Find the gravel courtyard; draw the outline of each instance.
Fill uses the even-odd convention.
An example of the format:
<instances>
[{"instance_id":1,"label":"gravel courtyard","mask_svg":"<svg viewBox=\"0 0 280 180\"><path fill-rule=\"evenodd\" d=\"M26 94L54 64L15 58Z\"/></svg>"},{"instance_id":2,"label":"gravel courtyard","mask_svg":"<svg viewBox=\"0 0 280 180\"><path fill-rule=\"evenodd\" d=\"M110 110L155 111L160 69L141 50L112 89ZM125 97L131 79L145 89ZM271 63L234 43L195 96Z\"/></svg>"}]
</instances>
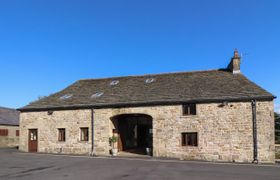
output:
<instances>
[{"instance_id":1,"label":"gravel courtyard","mask_svg":"<svg viewBox=\"0 0 280 180\"><path fill-rule=\"evenodd\" d=\"M172 179L209 180L242 180L240 179L249 180L280 180L280 165L266 165L245 165L214 163L192 162L165 160L143 159L100 158L82 157L36 154L20 153L15 150L5 149L0 149L0 180L12 179L29 180L81 180L97 180L101 179L110 180L130 179L141 180L148 179L155 180Z\"/></svg>"}]
</instances>

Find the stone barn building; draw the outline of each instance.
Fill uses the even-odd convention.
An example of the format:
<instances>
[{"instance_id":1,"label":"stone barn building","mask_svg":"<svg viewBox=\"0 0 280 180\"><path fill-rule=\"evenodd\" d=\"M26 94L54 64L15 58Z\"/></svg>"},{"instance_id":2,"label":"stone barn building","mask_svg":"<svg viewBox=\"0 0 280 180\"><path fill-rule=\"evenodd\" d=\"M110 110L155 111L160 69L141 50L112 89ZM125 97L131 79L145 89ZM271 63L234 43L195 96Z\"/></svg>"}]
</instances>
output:
<instances>
[{"instance_id":1,"label":"stone barn building","mask_svg":"<svg viewBox=\"0 0 280 180\"><path fill-rule=\"evenodd\" d=\"M240 71L240 58L236 50L228 68L214 70L160 74L80 80L60 92L32 103L20 109L20 150L27 152L78 154L109 155L111 148L108 141L113 134L119 138L116 144L119 151L127 151L131 153L142 153L144 148L152 149L152 156L159 157L176 158L186 160L198 160L236 162L265 162L274 163L275 159L274 132L274 96L245 77Z\"/></svg>"},{"instance_id":2,"label":"stone barn building","mask_svg":"<svg viewBox=\"0 0 280 180\"><path fill-rule=\"evenodd\" d=\"M14 147L18 147L19 143L19 112L14 109L0 107L0 148L7 148Z\"/></svg>"}]
</instances>

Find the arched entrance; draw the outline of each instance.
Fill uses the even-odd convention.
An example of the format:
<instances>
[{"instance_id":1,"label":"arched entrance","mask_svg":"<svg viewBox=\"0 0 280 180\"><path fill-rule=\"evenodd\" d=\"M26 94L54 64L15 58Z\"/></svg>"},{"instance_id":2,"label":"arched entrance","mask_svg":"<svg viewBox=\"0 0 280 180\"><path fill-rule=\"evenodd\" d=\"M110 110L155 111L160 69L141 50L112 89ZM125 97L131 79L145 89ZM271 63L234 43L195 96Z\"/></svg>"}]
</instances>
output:
<instances>
[{"instance_id":1,"label":"arched entrance","mask_svg":"<svg viewBox=\"0 0 280 180\"><path fill-rule=\"evenodd\" d=\"M148 115L144 114L121 114L123 115L118 115L111 118L115 128L113 131L114 134L117 134L118 138L118 150L121 151L138 154L147 154L147 148L152 152L153 141L152 132L152 117Z\"/></svg>"}]
</instances>

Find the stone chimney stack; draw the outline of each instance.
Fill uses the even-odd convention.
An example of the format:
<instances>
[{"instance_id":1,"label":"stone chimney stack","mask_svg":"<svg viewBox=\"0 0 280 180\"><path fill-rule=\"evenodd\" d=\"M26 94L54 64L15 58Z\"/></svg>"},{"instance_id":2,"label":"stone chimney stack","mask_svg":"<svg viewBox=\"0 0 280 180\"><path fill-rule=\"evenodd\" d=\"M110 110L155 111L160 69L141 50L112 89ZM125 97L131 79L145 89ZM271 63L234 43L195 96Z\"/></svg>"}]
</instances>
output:
<instances>
[{"instance_id":1,"label":"stone chimney stack","mask_svg":"<svg viewBox=\"0 0 280 180\"><path fill-rule=\"evenodd\" d=\"M241 73L240 69L241 59L238 53L237 48L236 50L235 48L234 55L231 60L230 65L229 63L228 68L233 74L237 74Z\"/></svg>"}]
</instances>

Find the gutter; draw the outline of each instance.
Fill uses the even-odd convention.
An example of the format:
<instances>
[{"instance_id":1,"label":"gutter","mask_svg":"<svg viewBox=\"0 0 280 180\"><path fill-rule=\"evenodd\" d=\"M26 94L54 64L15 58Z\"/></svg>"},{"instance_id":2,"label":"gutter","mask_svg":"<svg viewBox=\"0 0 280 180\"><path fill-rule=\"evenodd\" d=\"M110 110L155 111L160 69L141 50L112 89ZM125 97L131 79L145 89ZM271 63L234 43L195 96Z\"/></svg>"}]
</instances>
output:
<instances>
[{"instance_id":1,"label":"gutter","mask_svg":"<svg viewBox=\"0 0 280 180\"><path fill-rule=\"evenodd\" d=\"M183 100L176 100L178 101L170 100L164 101L160 101L132 102L128 103L130 102L107 104L109 103L91 104L93 105L88 104L64 105L59 106L31 107L25 107L17 109L18 111L23 112L34 112L50 110L67 110L86 109L90 109L95 108L93 109L110 108L115 108L136 107L154 106L161 105L177 105L185 103L219 103L224 101L233 102L239 102L252 101L252 99L260 101L271 101L277 97L273 96L267 96L265 97L259 97L253 98L255 97L237 98L231 98L213 99L209 99Z\"/></svg>"},{"instance_id":2,"label":"gutter","mask_svg":"<svg viewBox=\"0 0 280 180\"><path fill-rule=\"evenodd\" d=\"M94 140L94 110L92 107L91 112L91 149L90 156L95 156L96 154L95 155Z\"/></svg>"},{"instance_id":3,"label":"gutter","mask_svg":"<svg viewBox=\"0 0 280 180\"><path fill-rule=\"evenodd\" d=\"M257 125L256 110L256 100L252 100L251 105L252 103L252 112L253 128L253 159L252 163L258 164L259 163L258 156L258 151L257 136Z\"/></svg>"},{"instance_id":4,"label":"gutter","mask_svg":"<svg viewBox=\"0 0 280 180\"><path fill-rule=\"evenodd\" d=\"M19 127L19 124L15 125L17 124L0 124L0 126L8 126Z\"/></svg>"}]
</instances>

